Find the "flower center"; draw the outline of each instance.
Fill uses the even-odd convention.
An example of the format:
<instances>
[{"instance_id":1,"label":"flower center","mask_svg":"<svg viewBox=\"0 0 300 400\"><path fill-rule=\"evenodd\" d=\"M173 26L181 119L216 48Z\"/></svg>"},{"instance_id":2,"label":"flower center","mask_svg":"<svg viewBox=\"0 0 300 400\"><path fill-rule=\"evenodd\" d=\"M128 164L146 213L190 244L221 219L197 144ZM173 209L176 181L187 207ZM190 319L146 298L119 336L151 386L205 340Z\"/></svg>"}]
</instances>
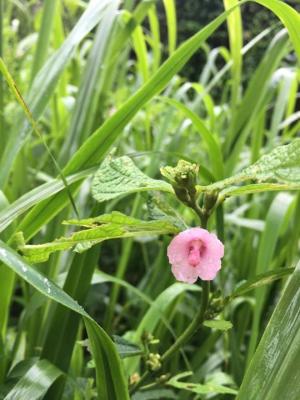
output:
<instances>
[{"instance_id":1,"label":"flower center","mask_svg":"<svg viewBox=\"0 0 300 400\"><path fill-rule=\"evenodd\" d=\"M195 267L196 266L199 264L201 257L201 251L203 251L203 244L201 240L195 240L191 242L189 247L188 260L189 264Z\"/></svg>"}]
</instances>

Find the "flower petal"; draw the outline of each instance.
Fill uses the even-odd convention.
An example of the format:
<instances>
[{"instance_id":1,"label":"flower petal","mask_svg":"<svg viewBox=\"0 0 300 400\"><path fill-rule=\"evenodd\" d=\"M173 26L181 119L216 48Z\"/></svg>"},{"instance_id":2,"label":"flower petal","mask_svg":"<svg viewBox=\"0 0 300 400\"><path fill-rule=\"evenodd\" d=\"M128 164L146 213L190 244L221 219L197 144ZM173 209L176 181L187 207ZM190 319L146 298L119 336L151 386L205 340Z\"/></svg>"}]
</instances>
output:
<instances>
[{"instance_id":1,"label":"flower petal","mask_svg":"<svg viewBox=\"0 0 300 400\"><path fill-rule=\"evenodd\" d=\"M210 264L208 263L202 262L202 264L197 267L197 271L199 278L206 281L215 279L216 276L218 271L221 269L221 261L219 260L215 260L214 262Z\"/></svg>"},{"instance_id":2,"label":"flower petal","mask_svg":"<svg viewBox=\"0 0 300 400\"><path fill-rule=\"evenodd\" d=\"M172 266L172 272L177 280L189 283L194 283L199 276L202 280L211 280L215 278L217 273L221 267L221 259L224 254L224 244L219 240L215 234L211 233L204 229L196 227L185 230L176 235L168 246L167 253L169 261ZM201 242L201 246L199 246L199 254L197 254L197 246L195 245L195 241Z\"/></svg>"},{"instance_id":3,"label":"flower petal","mask_svg":"<svg viewBox=\"0 0 300 400\"><path fill-rule=\"evenodd\" d=\"M177 280L183 282L187 283L191 283L191 284L196 282L198 278L198 272L195 267L190 266L186 266L182 267L182 265L172 265L172 272Z\"/></svg>"}]
</instances>

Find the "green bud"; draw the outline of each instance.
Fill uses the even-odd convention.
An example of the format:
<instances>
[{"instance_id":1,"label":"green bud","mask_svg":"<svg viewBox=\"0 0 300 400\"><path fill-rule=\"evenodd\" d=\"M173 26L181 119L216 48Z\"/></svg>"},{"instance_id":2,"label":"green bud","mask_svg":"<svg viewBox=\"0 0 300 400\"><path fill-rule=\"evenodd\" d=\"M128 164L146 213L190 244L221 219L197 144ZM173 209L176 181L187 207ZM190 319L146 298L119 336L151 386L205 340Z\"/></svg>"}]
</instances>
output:
<instances>
[{"instance_id":1,"label":"green bud","mask_svg":"<svg viewBox=\"0 0 300 400\"><path fill-rule=\"evenodd\" d=\"M180 200L184 203L189 205L194 202L194 199L197 192L195 187L197 183L197 178L199 167L197 164L193 164L184 160L179 160L179 161L176 167L172 167L168 166L161 168L161 173L166 179L170 181L179 200Z\"/></svg>"},{"instance_id":2,"label":"green bud","mask_svg":"<svg viewBox=\"0 0 300 400\"><path fill-rule=\"evenodd\" d=\"M212 209L215 205L218 199L218 193L210 192L212 193L206 193L204 199L204 208L208 211Z\"/></svg>"},{"instance_id":3,"label":"green bud","mask_svg":"<svg viewBox=\"0 0 300 400\"><path fill-rule=\"evenodd\" d=\"M184 160L179 160L179 161L176 167L172 167L168 166L161 168L161 173L165 178L169 180L171 184L175 187L183 187L189 189L194 189L197 182L197 178L199 167L197 164L193 164Z\"/></svg>"},{"instance_id":4,"label":"green bud","mask_svg":"<svg viewBox=\"0 0 300 400\"><path fill-rule=\"evenodd\" d=\"M150 353L146 362L146 364L151 371L156 371L160 369L162 365L160 361L161 360L161 356L157 353Z\"/></svg>"}]
</instances>

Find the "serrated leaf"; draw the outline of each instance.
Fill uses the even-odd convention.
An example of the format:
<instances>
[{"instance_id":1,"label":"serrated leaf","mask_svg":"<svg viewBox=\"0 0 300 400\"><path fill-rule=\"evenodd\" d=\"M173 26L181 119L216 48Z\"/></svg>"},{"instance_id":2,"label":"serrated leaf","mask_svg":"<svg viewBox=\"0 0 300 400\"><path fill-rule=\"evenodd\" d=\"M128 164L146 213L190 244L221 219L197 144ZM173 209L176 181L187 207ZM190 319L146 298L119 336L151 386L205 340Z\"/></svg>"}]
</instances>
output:
<instances>
[{"instance_id":1,"label":"serrated leaf","mask_svg":"<svg viewBox=\"0 0 300 400\"><path fill-rule=\"evenodd\" d=\"M115 198L119 196L145 191L149 191L153 190L162 191L173 193L173 190L171 185L161 180L156 180L149 177L140 171L129 157L125 156L116 159L108 158L104 161L95 175L92 186L92 196L99 202L101 202Z\"/></svg>"},{"instance_id":2,"label":"serrated leaf","mask_svg":"<svg viewBox=\"0 0 300 400\"><path fill-rule=\"evenodd\" d=\"M273 179L279 182L286 183L293 183L300 182L300 139L295 139L290 144L276 147L275 149L268 154L263 156L255 163L251 166L243 170L243 171L240 175L244 177L249 177L246 179L255 179L265 181Z\"/></svg>"},{"instance_id":3,"label":"serrated leaf","mask_svg":"<svg viewBox=\"0 0 300 400\"><path fill-rule=\"evenodd\" d=\"M179 380L186 377L193 375L191 372L185 372L177 375L169 380L166 384L175 388L180 389L186 390L194 393L201 394L229 394L236 395L237 391L233 389L229 388L225 386L212 384L208 383L202 384L187 382L180 382Z\"/></svg>"},{"instance_id":4,"label":"serrated leaf","mask_svg":"<svg viewBox=\"0 0 300 400\"><path fill-rule=\"evenodd\" d=\"M233 326L233 325L230 321L222 320L207 320L203 322L203 325L207 327L219 330L224 331L230 330Z\"/></svg>"},{"instance_id":5,"label":"serrated leaf","mask_svg":"<svg viewBox=\"0 0 300 400\"><path fill-rule=\"evenodd\" d=\"M181 230L186 230L187 226L182 219L177 211L166 201L161 194L157 193L152 193L149 197L147 201L147 206L149 217L153 220L167 221L175 225Z\"/></svg>"},{"instance_id":6,"label":"serrated leaf","mask_svg":"<svg viewBox=\"0 0 300 400\"><path fill-rule=\"evenodd\" d=\"M300 187L300 139L294 139L290 144L279 146L269 153L261 157L257 162L243 170L238 174L226 179L204 187L199 187L199 191L221 191L224 196L245 194L263 191L278 190L298 190ZM258 181L259 183L255 185L249 185L244 187L234 187L234 186L250 180ZM268 181L271 183L266 184L262 183Z\"/></svg>"},{"instance_id":7,"label":"serrated leaf","mask_svg":"<svg viewBox=\"0 0 300 400\"><path fill-rule=\"evenodd\" d=\"M147 235L151 235L175 233L179 231L178 227L166 221L143 221L130 217L118 212L114 212L110 214L105 214L94 218L79 220L73 220L66 222L70 224L88 227L88 229L82 230L74 233L68 237L62 237L52 242L38 245L26 245L19 248L25 257L34 263L47 261L51 253L58 251L68 250L74 248L78 252L84 251L96 244L109 239L124 238Z\"/></svg>"}]
</instances>

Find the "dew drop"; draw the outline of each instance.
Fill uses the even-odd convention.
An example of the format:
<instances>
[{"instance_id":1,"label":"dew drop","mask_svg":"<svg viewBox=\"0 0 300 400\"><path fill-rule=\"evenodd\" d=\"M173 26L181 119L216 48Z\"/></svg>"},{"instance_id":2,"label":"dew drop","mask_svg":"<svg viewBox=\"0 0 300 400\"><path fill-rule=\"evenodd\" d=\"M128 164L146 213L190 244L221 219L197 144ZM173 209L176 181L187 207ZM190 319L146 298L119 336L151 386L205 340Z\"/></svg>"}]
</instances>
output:
<instances>
[{"instance_id":1,"label":"dew drop","mask_svg":"<svg viewBox=\"0 0 300 400\"><path fill-rule=\"evenodd\" d=\"M4 257L8 256L7 255L6 250L1 248L0 249L0 255Z\"/></svg>"}]
</instances>

